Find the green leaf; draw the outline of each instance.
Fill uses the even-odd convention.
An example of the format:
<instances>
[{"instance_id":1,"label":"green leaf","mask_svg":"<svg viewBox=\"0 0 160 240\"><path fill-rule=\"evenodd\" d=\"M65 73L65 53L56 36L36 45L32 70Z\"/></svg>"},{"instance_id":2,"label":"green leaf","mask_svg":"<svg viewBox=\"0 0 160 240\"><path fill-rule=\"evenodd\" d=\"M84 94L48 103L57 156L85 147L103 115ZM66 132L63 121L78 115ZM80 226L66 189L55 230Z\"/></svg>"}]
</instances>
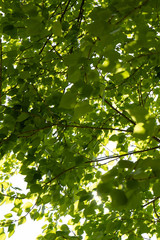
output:
<instances>
[{"instance_id":1,"label":"green leaf","mask_svg":"<svg viewBox=\"0 0 160 240\"><path fill-rule=\"evenodd\" d=\"M30 216L34 221L37 220L40 214L39 213L35 208L30 214Z\"/></svg>"},{"instance_id":2,"label":"green leaf","mask_svg":"<svg viewBox=\"0 0 160 240\"><path fill-rule=\"evenodd\" d=\"M84 212L84 216L86 217L94 215L95 211L95 207L93 203L93 201L88 205L86 206Z\"/></svg>"},{"instance_id":3,"label":"green leaf","mask_svg":"<svg viewBox=\"0 0 160 240\"><path fill-rule=\"evenodd\" d=\"M23 207L27 213L29 211L33 204L30 202L26 202L28 203L25 203Z\"/></svg>"},{"instance_id":4,"label":"green leaf","mask_svg":"<svg viewBox=\"0 0 160 240\"><path fill-rule=\"evenodd\" d=\"M31 184L30 187L31 192L33 193L37 193L42 191L42 189L40 185L36 184Z\"/></svg>"},{"instance_id":5,"label":"green leaf","mask_svg":"<svg viewBox=\"0 0 160 240\"><path fill-rule=\"evenodd\" d=\"M80 200L78 201L82 202L87 200L91 200L93 196L92 196L91 192L87 192L84 190L83 190L79 192L75 195L80 196Z\"/></svg>"},{"instance_id":6,"label":"green leaf","mask_svg":"<svg viewBox=\"0 0 160 240\"><path fill-rule=\"evenodd\" d=\"M137 168L135 172L132 173L134 174L132 174L134 179L143 179L148 178L148 173L143 170L145 169L138 168L138 170Z\"/></svg>"},{"instance_id":7,"label":"green leaf","mask_svg":"<svg viewBox=\"0 0 160 240\"><path fill-rule=\"evenodd\" d=\"M77 72L77 66L75 69L75 66L79 65L81 61L82 57L82 53L78 51L75 52L64 57L64 62L67 66L71 66L74 67L74 70L76 69ZM73 70L73 68L69 68L69 72L70 70L71 69Z\"/></svg>"},{"instance_id":8,"label":"green leaf","mask_svg":"<svg viewBox=\"0 0 160 240\"><path fill-rule=\"evenodd\" d=\"M9 213L3 216L6 218L11 218L13 216L11 215L13 214Z\"/></svg>"},{"instance_id":9,"label":"green leaf","mask_svg":"<svg viewBox=\"0 0 160 240\"><path fill-rule=\"evenodd\" d=\"M0 238L1 240L5 240L6 239L6 235L7 234L4 233L0 234Z\"/></svg>"},{"instance_id":10,"label":"green leaf","mask_svg":"<svg viewBox=\"0 0 160 240\"><path fill-rule=\"evenodd\" d=\"M119 167L122 168L126 168L131 169L135 164L132 162L128 160L120 160L119 163Z\"/></svg>"},{"instance_id":11,"label":"green leaf","mask_svg":"<svg viewBox=\"0 0 160 240\"><path fill-rule=\"evenodd\" d=\"M15 230L15 224L11 224L8 228L8 232L9 232L8 236L9 238L14 234Z\"/></svg>"},{"instance_id":12,"label":"green leaf","mask_svg":"<svg viewBox=\"0 0 160 240\"><path fill-rule=\"evenodd\" d=\"M148 111L144 108L140 106L135 106L137 105L133 104L127 109L127 112L131 115L132 119L138 123L139 122L144 122L145 119L148 113Z\"/></svg>"},{"instance_id":13,"label":"green leaf","mask_svg":"<svg viewBox=\"0 0 160 240\"><path fill-rule=\"evenodd\" d=\"M18 222L18 225L21 225L25 223L26 221L26 217L21 217Z\"/></svg>"},{"instance_id":14,"label":"green leaf","mask_svg":"<svg viewBox=\"0 0 160 240\"><path fill-rule=\"evenodd\" d=\"M17 122L21 122L25 120L29 117L29 114L24 112L20 114L17 119Z\"/></svg>"},{"instance_id":15,"label":"green leaf","mask_svg":"<svg viewBox=\"0 0 160 240\"><path fill-rule=\"evenodd\" d=\"M160 180L160 154L159 150L160 138L159 124L160 108L160 63L159 18L160 12L158 1L119 0L101 1L67 1L16 0L8 1L2 0L0 6L0 129L0 203L1 207L8 210L4 218L0 220L0 239L6 238L5 233L10 237L14 232L14 220L22 225L26 220L24 216L28 215L35 221L44 219L46 223L43 229L43 233L36 238L40 240L81 239L84 234L90 239L101 240L126 238L131 239L143 239L142 233L148 233L150 238L160 237L158 196L160 196L159 184ZM19 185L21 180L21 174L28 191L23 191ZM9 210L8 202L12 206Z\"/></svg>"},{"instance_id":16,"label":"green leaf","mask_svg":"<svg viewBox=\"0 0 160 240\"><path fill-rule=\"evenodd\" d=\"M128 200L124 191L122 190L116 189L114 189L111 191L112 205L114 208L125 206L127 204Z\"/></svg>"},{"instance_id":17,"label":"green leaf","mask_svg":"<svg viewBox=\"0 0 160 240\"><path fill-rule=\"evenodd\" d=\"M87 102L89 101L82 101L84 102L77 103L74 109L74 116L75 118L79 118L87 114L92 111L92 106Z\"/></svg>"},{"instance_id":18,"label":"green leaf","mask_svg":"<svg viewBox=\"0 0 160 240\"><path fill-rule=\"evenodd\" d=\"M65 232L70 232L70 231L67 225L65 224L64 223L61 227L61 230Z\"/></svg>"},{"instance_id":19,"label":"green leaf","mask_svg":"<svg viewBox=\"0 0 160 240\"><path fill-rule=\"evenodd\" d=\"M69 91L70 92L66 92L62 97L60 103L59 108L70 109L74 108L74 107L76 103L76 94Z\"/></svg>"},{"instance_id":20,"label":"green leaf","mask_svg":"<svg viewBox=\"0 0 160 240\"><path fill-rule=\"evenodd\" d=\"M53 23L52 26L52 30L53 34L57 36L61 36L62 32L62 27L60 21L57 21Z\"/></svg>"},{"instance_id":21,"label":"green leaf","mask_svg":"<svg viewBox=\"0 0 160 240\"><path fill-rule=\"evenodd\" d=\"M48 240L53 239L53 240L57 238L56 234L54 233L47 233L44 238L46 240Z\"/></svg>"},{"instance_id":22,"label":"green leaf","mask_svg":"<svg viewBox=\"0 0 160 240\"><path fill-rule=\"evenodd\" d=\"M114 177L118 175L118 172L116 168L114 168L112 169L106 173L101 176L101 178L102 182L106 183L111 182L113 181Z\"/></svg>"},{"instance_id":23,"label":"green leaf","mask_svg":"<svg viewBox=\"0 0 160 240\"><path fill-rule=\"evenodd\" d=\"M154 137L156 126L156 122L155 117L150 117L148 118L147 119L147 120L145 124L146 132L147 130L147 135L152 137L153 135Z\"/></svg>"},{"instance_id":24,"label":"green leaf","mask_svg":"<svg viewBox=\"0 0 160 240\"><path fill-rule=\"evenodd\" d=\"M153 191L155 196L158 197L160 196L160 183L158 182L154 184L153 187Z\"/></svg>"},{"instance_id":25,"label":"green leaf","mask_svg":"<svg viewBox=\"0 0 160 240\"><path fill-rule=\"evenodd\" d=\"M149 136L152 137L154 135L156 127L156 123L155 118L151 117L150 117L146 119L148 120L143 123L141 122L136 124L134 128L133 134L134 136L139 138L142 139L146 139L148 135Z\"/></svg>"},{"instance_id":26,"label":"green leaf","mask_svg":"<svg viewBox=\"0 0 160 240\"><path fill-rule=\"evenodd\" d=\"M77 69L77 66L72 66L74 67L69 67L68 72L68 81L72 83L78 82L80 78L81 74L81 73L80 69Z\"/></svg>"},{"instance_id":27,"label":"green leaf","mask_svg":"<svg viewBox=\"0 0 160 240\"><path fill-rule=\"evenodd\" d=\"M109 182L105 183L99 183L97 187L97 191L98 195L99 195L103 198L104 198L108 197L106 196L109 195L112 190L112 183L111 182L107 183Z\"/></svg>"},{"instance_id":28,"label":"green leaf","mask_svg":"<svg viewBox=\"0 0 160 240\"><path fill-rule=\"evenodd\" d=\"M29 19L26 21L27 29L28 34L32 36L41 35L42 30L43 32L43 26L44 28L42 21L41 21L42 19L38 16L33 16L33 17Z\"/></svg>"},{"instance_id":29,"label":"green leaf","mask_svg":"<svg viewBox=\"0 0 160 240\"><path fill-rule=\"evenodd\" d=\"M137 124L136 124L134 128L133 134L134 136L143 140L145 140L147 137L147 131L145 127L145 124L141 122Z\"/></svg>"},{"instance_id":30,"label":"green leaf","mask_svg":"<svg viewBox=\"0 0 160 240\"><path fill-rule=\"evenodd\" d=\"M36 137L32 142L32 146L35 147L37 147L40 143L41 140L40 137Z\"/></svg>"},{"instance_id":31,"label":"green leaf","mask_svg":"<svg viewBox=\"0 0 160 240\"><path fill-rule=\"evenodd\" d=\"M3 33L8 35L12 37L13 38L15 38L17 35L17 29L13 26L15 25L9 24L3 27Z\"/></svg>"}]
</instances>

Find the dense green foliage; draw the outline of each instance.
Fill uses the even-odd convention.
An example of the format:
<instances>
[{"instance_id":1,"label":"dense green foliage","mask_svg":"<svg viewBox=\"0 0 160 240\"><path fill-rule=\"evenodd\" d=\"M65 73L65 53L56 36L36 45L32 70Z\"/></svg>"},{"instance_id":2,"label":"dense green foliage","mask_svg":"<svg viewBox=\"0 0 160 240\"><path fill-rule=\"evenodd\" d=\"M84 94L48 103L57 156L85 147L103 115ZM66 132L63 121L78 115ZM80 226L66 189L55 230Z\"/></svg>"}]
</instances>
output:
<instances>
[{"instance_id":1,"label":"dense green foliage","mask_svg":"<svg viewBox=\"0 0 160 240\"><path fill-rule=\"evenodd\" d=\"M0 48L0 142L0 204L12 203L14 207L0 222L0 240L5 239L6 233L10 236L14 233L17 224L24 224L28 214L34 220L45 218L46 224L37 239L42 240L83 239L96 240L127 239L131 240L143 239L142 234L147 233L150 237L156 234L160 239L160 208L159 204L160 194L160 136L159 129L160 101L159 97L160 89L160 0L104 0L100 1L82 0L0 0L0 35L1 39ZM10 182L10 177L18 173L24 175L28 190L26 194ZM60 221L66 215L71 216L67 226ZM108 150L113 144L117 146L112 151Z\"/></svg>"}]
</instances>

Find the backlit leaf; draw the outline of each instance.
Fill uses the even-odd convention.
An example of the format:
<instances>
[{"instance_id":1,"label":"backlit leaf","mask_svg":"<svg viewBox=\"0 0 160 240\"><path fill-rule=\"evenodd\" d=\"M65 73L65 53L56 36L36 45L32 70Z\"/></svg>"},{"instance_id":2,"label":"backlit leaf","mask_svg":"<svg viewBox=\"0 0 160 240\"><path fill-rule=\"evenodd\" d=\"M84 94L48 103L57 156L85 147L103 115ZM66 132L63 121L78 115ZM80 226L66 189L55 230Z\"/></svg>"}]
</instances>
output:
<instances>
[{"instance_id":1,"label":"backlit leaf","mask_svg":"<svg viewBox=\"0 0 160 240\"><path fill-rule=\"evenodd\" d=\"M61 99L59 107L61 108L70 109L74 108L74 107L76 103L76 94L69 92L68 92L64 94Z\"/></svg>"}]
</instances>

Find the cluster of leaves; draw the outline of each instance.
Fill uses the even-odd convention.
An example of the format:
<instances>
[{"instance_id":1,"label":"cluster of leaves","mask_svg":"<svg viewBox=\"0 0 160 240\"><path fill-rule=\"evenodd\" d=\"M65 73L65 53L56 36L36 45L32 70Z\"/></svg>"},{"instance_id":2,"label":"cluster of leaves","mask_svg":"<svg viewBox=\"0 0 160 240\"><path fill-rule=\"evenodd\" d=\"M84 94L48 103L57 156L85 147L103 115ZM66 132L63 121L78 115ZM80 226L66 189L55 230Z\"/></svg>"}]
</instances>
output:
<instances>
[{"instance_id":1,"label":"cluster of leaves","mask_svg":"<svg viewBox=\"0 0 160 240\"><path fill-rule=\"evenodd\" d=\"M147 232L151 237L155 234L160 238L160 222L159 209L160 187L159 120L160 62L159 58L160 40L159 24L160 12L159 1L117 0L95 1L87 0L43 0L0 0L0 33L1 41L0 46L0 159L0 184L1 188L0 199L1 205L11 202L14 206L1 222L0 239L6 239L5 228L10 236L14 233L16 225L25 223L27 214L34 220L45 218L46 224L43 228L43 233L36 239L40 240L55 239L83 239L84 235L90 240L119 239L125 237L130 240L143 239L142 234ZM28 190L27 195L12 185L9 180L16 172L24 175ZM106 151L106 146L109 141L116 142L116 148L114 152ZM68 225L60 224L61 217L70 216ZM111 162L115 165L111 169L107 167ZM97 192L101 200L94 199Z\"/></svg>"}]
</instances>

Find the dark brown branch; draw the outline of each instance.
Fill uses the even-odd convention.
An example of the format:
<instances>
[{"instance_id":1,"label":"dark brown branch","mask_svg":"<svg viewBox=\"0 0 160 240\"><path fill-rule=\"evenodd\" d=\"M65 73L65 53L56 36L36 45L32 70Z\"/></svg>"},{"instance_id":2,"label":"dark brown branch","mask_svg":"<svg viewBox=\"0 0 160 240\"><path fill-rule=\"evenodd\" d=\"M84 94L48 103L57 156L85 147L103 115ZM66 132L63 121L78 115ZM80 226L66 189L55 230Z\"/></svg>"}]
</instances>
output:
<instances>
[{"instance_id":1,"label":"dark brown branch","mask_svg":"<svg viewBox=\"0 0 160 240\"><path fill-rule=\"evenodd\" d=\"M131 62L139 58L146 57L150 57L152 55L159 55L159 51L153 52L150 51L149 53L146 53L138 55L134 57L133 57L126 62Z\"/></svg>"},{"instance_id":2,"label":"dark brown branch","mask_svg":"<svg viewBox=\"0 0 160 240\"><path fill-rule=\"evenodd\" d=\"M122 116L130 122L135 125L137 124L132 120L126 116L126 115L121 112L116 108L107 100L106 99L104 100L107 105L108 105L115 111L120 115ZM102 98L101 95L100 97Z\"/></svg>"},{"instance_id":3,"label":"dark brown branch","mask_svg":"<svg viewBox=\"0 0 160 240\"><path fill-rule=\"evenodd\" d=\"M160 143L160 139L158 137L154 136L152 138L158 142Z\"/></svg>"},{"instance_id":4,"label":"dark brown branch","mask_svg":"<svg viewBox=\"0 0 160 240\"><path fill-rule=\"evenodd\" d=\"M116 23L116 25L120 24L120 23L126 19L126 18L137 10L142 8L145 4L148 4L146 3L150 0L144 0L146 1L142 2L143 3L138 6L134 8L123 17Z\"/></svg>"},{"instance_id":5,"label":"dark brown branch","mask_svg":"<svg viewBox=\"0 0 160 240\"><path fill-rule=\"evenodd\" d=\"M145 207L154 202L160 198L160 196L157 197L143 205L141 206L144 207Z\"/></svg>"},{"instance_id":6,"label":"dark brown branch","mask_svg":"<svg viewBox=\"0 0 160 240\"><path fill-rule=\"evenodd\" d=\"M82 0L79 13L77 20L78 23L80 23L82 19L83 15L84 8L83 10L83 8L85 0Z\"/></svg>"},{"instance_id":7,"label":"dark brown branch","mask_svg":"<svg viewBox=\"0 0 160 240\"><path fill-rule=\"evenodd\" d=\"M142 150L135 151L129 152L125 154L117 155L119 154L115 155L112 155L108 157L103 157L99 159L88 161L84 163L87 163L98 162L106 160L114 159L118 158L119 160L119 158L132 155L145 152L153 150L160 148L160 145L159 145L155 147Z\"/></svg>"},{"instance_id":8,"label":"dark brown branch","mask_svg":"<svg viewBox=\"0 0 160 240\"><path fill-rule=\"evenodd\" d=\"M49 18L49 20L54 17L54 16L56 13L58 9L61 5L61 0L60 3L59 3L54 11Z\"/></svg>"},{"instance_id":9,"label":"dark brown branch","mask_svg":"<svg viewBox=\"0 0 160 240\"><path fill-rule=\"evenodd\" d=\"M5 194L1 192L0 194L1 194L5 197L7 197L11 199L27 199L26 195L25 197L20 197L13 195L9 196L11 195Z\"/></svg>"},{"instance_id":10,"label":"dark brown branch","mask_svg":"<svg viewBox=\"0 0 160 240\"><path fill-rule=\"evenodd\" d=\"M23 219L27 217L30 213L37 205L37 203L40 197L40 196L39 194L34 204L26 214L18 219L12 220L14 222L18 222Z\"/></svg>"},{"instance_id":11,"label":"dark brown branch","mask_svg":"<svg viewBox=\"0 0 160 240\"><path fill-rule=\"evenodd\" d=\"M157 212L155 204L155 200L153 203L153 207L155 214L158 220L159 218L160 220L160 217Z\"/></svg>"},{"instance_id":12,"label":"dark brown branch","mask_svg":"<svg viewBox=\"0 0 160 240\"><path fill-rule=\"evenodd\" d=\"M71 167L61 172L53 178L47 182L43 184L45 185L41 186L44 187L49 184L53 182L55 180L61 176L65 173L72 170L77 168L77 166L72 166L74 167Z\"/></svg>"},{"instance_id":13,"label":"dark brown branch","mask_svg":"<svg viewBox=\"0 0 160 240\"><path fill-rule=\"evenodd\" d=\"M42 53L45 47L51 38L53 34L52 32L47 38L47 39L44 44L39 53L39 55ZM61 22L66 12L71 1L72 0L69 0L61 16L60 21ZM59 4L54 13L56 12L60 5ZM53 15L52 16L53 18Z\"/></svg>"},{"instance_id":14,"label":"dark brown branch","mask_svg":"<svg viewBox=\"0 0 160 240\"><path fill-rule=\"evenodd\" d=\"M67 3L67 4L61 16L60 21L61 22L66 12L71 1L72 0L69 0Z\"/></svg>"},{"instance_id":15,"label":"dark brown branch","mask_svg":"<svg viewBox=\"0 0 160 240\"><path fill-rule=\"evenodd\" d=\"M47 38L47 39L44 44L39 53L39 55L42 53L45 47L49 41L53 34L51 33Z\"/></svg>"},{"instance_id":16,"label":"dark brown branch","mask_svg":"<svg viewBox=\"0 0 160 240\"><path fill-rule=\"evenodd\" d=\"M91 160L84 162L84 164L88 164L96 162L103 161L109 159L120 158L126 156L135 154L144 152L152 150L159 148L160 148L160 146L157 146L155 147L143 150L130 152L126 154L118 155L107 157L99 160L100 159L95 160ZM49 184L50 184L55 180L59 178L61 176L67 172L68 172L77 168L79 167L77 166L73 166L61 172L53 178L52 179L45 183L44 184L42 187L44 187ZM160 198L160 197L157 197L157 199Z\"/></svg>"},{"instance_id":17,"label":"dark brown branch","mask_svg":"<svg viewBox=\"0 0 160 240\"><path fill-rule=\"evenodd\" d=\"M146 63L142 63L139 67L135 69L131 75L127 78L125 79L124 80L121 84L121 85L126 83L126 82L130 80L130 78L134 76L138 70L139 72L140 68L141 70L142 68L145 64Z\"/></svg>"},{"instance_id":18,"label":"dark brown branch","mask_svg":"<svg viewBox=\"0 0 160 240\"><path fill-rule=\"evenodd\" d=\"M132 120L129 118L124 114L117 109L118 108L113 107L113 106L109 101L105 99L104 102L105 100L105 104L106 103L114 110L119 114L129 121L130 122L135 125L137 124ZM158 137L154 136L152 138L158 142L160 143L160 139ZM100 97L102 98L101 95Z\"/></svg>"},{"instance_id":19,"label":"dark brown branch","mask_svg":"<svg viewBox=\"0 0 160 240\"><path fill-rule=\"evenodd\" d=\"M133 132L130 130L121 129L115 128L111 128L91 126L79 125L66 125L57 123L53 124L55 123L52 124L38 129L35 129L27 131L20 133L19 133L18 137L24 137L20 135L24 134L31 133L40 131L46 129L50 128L54 126L66 128L73 128L88 129L103 130L110 130L124 132Z\"/></svg>"}]
</instances>

